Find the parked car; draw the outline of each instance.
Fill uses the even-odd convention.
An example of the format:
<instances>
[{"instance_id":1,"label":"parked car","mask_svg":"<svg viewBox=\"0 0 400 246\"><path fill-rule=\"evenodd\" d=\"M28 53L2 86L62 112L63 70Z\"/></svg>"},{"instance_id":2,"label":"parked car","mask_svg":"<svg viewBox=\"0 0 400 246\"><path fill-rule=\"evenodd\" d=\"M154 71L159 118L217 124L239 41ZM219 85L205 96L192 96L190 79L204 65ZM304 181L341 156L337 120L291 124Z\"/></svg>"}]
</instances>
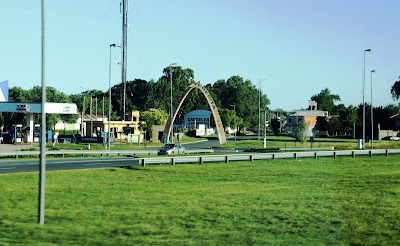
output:
<instances>
[{"instance_id":1,"label":"parked car","mask_svg":"<svg viewBox=\"0 0 400 246\"><path fill-rule=\"evenodd\" d=\"M166 144L161 148L158 151L158 155L166 155L177 154L181 154L185 153L185 146L184 148L181 144L169 143L167 144Z\"/></svg>"}]
</instances>

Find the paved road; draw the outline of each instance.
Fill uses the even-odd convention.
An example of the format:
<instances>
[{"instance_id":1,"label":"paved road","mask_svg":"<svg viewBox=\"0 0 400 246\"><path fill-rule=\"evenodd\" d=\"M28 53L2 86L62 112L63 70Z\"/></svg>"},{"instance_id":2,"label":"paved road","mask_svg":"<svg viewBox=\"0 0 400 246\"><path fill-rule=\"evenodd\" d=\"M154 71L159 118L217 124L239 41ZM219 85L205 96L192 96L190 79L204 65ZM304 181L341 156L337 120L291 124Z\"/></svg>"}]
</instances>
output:
<instances>
[{"instance_id":1,"label":"paved road","mask_svg":"<svg viewBox=\"0 0 400 246\"><path fill-rule=\"evenodd\" d=\"M110 157L105 157L101 158L78 158L46 159L46 171L61 170L84 169L97 168L114 167L133 166L132 161L135 157L122 157L116 158ZM16 160L0 161L0 174L24 172L35 172L39 170L39 159L27 160L18 159ZM209 149L219 145L218 138L212 140L183 144L188 149ZM0 144L0 151L17 151L23 149L28 149L36 146L27 144ZM227 150L221 149L216 149L216 152L221 153L227 152ZM232 142L232 139L228 140Z\"/></svg>"},{"instance_id":2,"label":"paved road","mask_svg":"<svg viewBox=\"0 0 400 246\"><path fill-rule=\"evenodd\" d=\"M37 143L27 144L23 143L19 143L17 144L0 144L0 152L4 152L17 151L24 149L28 149L32 148L39 147L39 144Z\"/></svg>"},{"instance_id":3,"label":"paved road","mask_svg":"<svg viewBox=\"0 0 400 246\"><path fill-rule=\"evenodd\" d=\"M189 149L209 149L215 146L217 146L219 145L219 141L216 137L216 139L207 140L195 142L181 144L186 148Z\"/></svg>"},{"instance_id":4,"label":"paved road","mask_svg":"<svg viewBox=\"0 0 400 246\"><path fill-rule=\"evenodd\" d=\"M134 157L125 157L111 158L78 158L56 159L46 159L46 170L49 171L61 170L82 169L100 168L111 167L117 167L132 166ZM39 159L34 160L18 160L4 161L0 162L0 174L14 173L23 172L35 172L39 171Z\"/></svg>"},{"instance_id":5,"label":"paved road","mask_svg":"<svg viewBox=\"0 0 400 246\"><path fill-rule=\"evenodd\" d=\"M185 148L190 149L213 149L215 154L223 154L235 152L235 150L231 149L226 149L222 147L223 148L215 148L213 147L220 146L218 138L214 138L216 139L211 139L203 141L189 143L183 144ZM229 141L234 141L234 137L233 139L232 137L227 140Z\"/></svg>"}]
</instances>

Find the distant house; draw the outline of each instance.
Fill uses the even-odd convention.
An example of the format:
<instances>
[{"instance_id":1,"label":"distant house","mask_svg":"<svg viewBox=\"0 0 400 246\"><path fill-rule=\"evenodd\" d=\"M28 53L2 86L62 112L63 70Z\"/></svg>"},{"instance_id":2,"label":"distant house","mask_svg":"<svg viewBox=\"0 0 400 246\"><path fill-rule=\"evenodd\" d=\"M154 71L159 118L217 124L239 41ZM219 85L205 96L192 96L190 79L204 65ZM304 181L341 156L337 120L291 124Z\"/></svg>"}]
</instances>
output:
<instances>
[{"instance_id":1,"label":"distant house","mask_svg":"<svg viewBox=\"0 0 400 246\"><path fill-rule=\"evenodd\" d=\"M393 125L393 129L391 130L398 131L400 130L400 114L396 114L390 117L390 120L391 118Z\"/></svg>"},{"instance_id":2,"label":"distant house","mask_svg":"<svg viewBox=\"0 0 400 246\"><path fill-rule=\"evenodd\" d=\"M129 134L133 134L142 138L141 133L139 129L139 119L140 115L139 111L132 111L127 115L128 120L118 121L108 121L107 117L99 115L99 116L92 115L92 119L84 116L83 133L84 136L100 136L102 132L106 132L109 130L108 126L110 125L110 130L113 134L115 139L120 139L127 140Z\"/></svg>"},{"instance_id":3,"label":"distant house","mask_svg":"<svg viewBox=\"0 0 400 246\"><path fill-rule=\"evenodd\" d=\"M375 135L376 139L382 140L383 139L389 140L390 139L394 140L398 140L400 136L400 114L396 114L390 117L391 123L391 128L389 125L389 129L381 129L381 127L379 123L378 125L377 134Z\"/></svg>"},{"instance_id":4,"label":"distant house","mask_svg":"<svg viewBox=\"0 0 400 246\"><path fill-rule=\"evenodd\" d=\"M185 128L193 128L197 129L200 124L206 125L205 126L206 128L210 128L210 123L211 111L207 110L194 110L184 115L184 124Z\"/></svg>"},{"instance_id":5,"label":"distant house","mask_svg":"<svg viewBox=\"0 0 400 246\"><path fill-rule=\"evenodd\" d=\"M328 111L317 110L317 102L313 101L309 101L308 103L309 105L308 109L304 110L296 110L294 114L288 116L285 128L285 131L286 135L291 135L293 131L293 129L299 121L303 121L306 123L305 136L313 136L313 130L316 125L318 116L319 117L327 117L328 115Z\"/></svg>"}]
</instances>

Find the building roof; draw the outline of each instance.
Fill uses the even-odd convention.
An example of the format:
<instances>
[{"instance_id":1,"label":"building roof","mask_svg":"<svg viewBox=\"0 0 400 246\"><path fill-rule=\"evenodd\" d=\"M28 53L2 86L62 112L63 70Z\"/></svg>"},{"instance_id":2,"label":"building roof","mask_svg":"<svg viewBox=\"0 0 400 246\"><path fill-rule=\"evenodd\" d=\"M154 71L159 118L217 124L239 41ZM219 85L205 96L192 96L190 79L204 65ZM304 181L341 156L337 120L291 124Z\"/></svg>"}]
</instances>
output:
<instances>
[{"instance_id":1,"label":"building roof","mask_svg":"<svg viewBox=\"0 0 400 246\"><path fill-rule=\"evenodd\" d=\"M316 110L300 110L293 113L295 114L289 115L294 117L299 116L317 116L315 117L322 116L328 116L328 111Z\"/></svg>"},{"instance_id":2,"label":"building roof","mask_svg":"<svg viewBox=\"0 0 400 246\"><path fill-rule=\"evenodd\" d=\"M400 114L396 114L390 117L392 119L400 119Z\"/></svg>"},{"instance_id":3,"label":"building roof","mask_svg":"<svg viewBox=\"0 0 400 246\"><path fill-rule=\"evenodd\" d=\"M211 113L211 111L209 110L204 110L200 109L202 110L196 110L189 112L186 114L185 113L185 117L191 117L195 116L208 117L206 118L210 117Z\"/></svg>"}]
</instances>

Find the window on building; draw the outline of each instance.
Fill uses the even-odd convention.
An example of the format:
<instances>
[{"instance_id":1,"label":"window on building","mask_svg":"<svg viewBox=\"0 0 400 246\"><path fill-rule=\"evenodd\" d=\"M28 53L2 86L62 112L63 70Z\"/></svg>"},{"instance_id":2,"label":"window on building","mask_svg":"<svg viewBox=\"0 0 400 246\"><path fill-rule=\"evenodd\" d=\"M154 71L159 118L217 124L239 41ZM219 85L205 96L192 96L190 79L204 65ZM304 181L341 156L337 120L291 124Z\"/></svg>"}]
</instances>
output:
<instances>
[{"instance_id":1,"label":"window on building","mask_svg":"<svg viewBox=\"0 0 400 246\"><path fill-rule=\"evenodd\" d=\"M128 127L123 127L123 133L126 135L130 134L134 134L134 128Z\"/></svg>"}]
</instances>

